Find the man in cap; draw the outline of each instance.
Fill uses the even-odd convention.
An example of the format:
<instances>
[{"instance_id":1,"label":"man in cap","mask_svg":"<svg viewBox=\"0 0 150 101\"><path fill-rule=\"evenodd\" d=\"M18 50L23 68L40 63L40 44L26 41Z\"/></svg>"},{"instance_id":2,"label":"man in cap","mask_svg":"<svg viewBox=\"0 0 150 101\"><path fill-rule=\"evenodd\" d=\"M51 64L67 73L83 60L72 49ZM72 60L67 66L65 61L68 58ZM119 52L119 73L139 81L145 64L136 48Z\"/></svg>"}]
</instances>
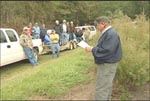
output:
<instances>
[{"instance_id":1,"label":"man in cap","mask_svg":"<svg viewBox=\"0 0 150 101\"><path fill-rule=\"evenodd\" d=\"M20 36L20 40L19 41L21 45L22 46L25 53L29 60L33 67L34 66L38 65L38 63L33 51L33 47L32 38L30 34L29 36L29 28L28 27L24 27L23 30L22 34Z\"/></svg>"}]
</instances>

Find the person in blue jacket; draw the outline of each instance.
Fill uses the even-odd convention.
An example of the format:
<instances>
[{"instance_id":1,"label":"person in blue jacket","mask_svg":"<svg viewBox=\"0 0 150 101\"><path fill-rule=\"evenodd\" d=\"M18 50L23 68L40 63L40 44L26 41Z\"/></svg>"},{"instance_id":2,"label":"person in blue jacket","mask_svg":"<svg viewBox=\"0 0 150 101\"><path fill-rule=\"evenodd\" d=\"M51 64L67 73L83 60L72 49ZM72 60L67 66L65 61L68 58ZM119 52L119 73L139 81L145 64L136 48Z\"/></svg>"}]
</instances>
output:
<instances>
[{"instance_id":1,"label":"person in blue jacket","mask_svg":"<svg viewBox=\"0 0 150 101\"><path fill-rule=\"evenodd\" d=\"M95 47L89 46L91 47L87 47L84 49L88 52L92 52L92 54L94 58L95 63L98 65L97 72L96 90L95 96L95 100L111 100L111 96L112 90L113 80L115 76L118 62L121 60L122 56L122 51L120 38L118 34L115 29L111 26L110 27L110 22L108 18L104 16L100 16L102 17L98 17L95 22L96 22L97 28L102 34L98 41L97 45Z\"/></svg>"},{"instance_id":2,"label":"person in blue jacket","mask_svg":"<svg viewBox=\"0 0 150 101\"><path fill-rule=\"evenodd\" d=\"M43 39L44 44L49 45L51 45L50 34L51 34L51 30L47 30L47 32L44 36L44 41Z\"/></svg>"}]
</instances>

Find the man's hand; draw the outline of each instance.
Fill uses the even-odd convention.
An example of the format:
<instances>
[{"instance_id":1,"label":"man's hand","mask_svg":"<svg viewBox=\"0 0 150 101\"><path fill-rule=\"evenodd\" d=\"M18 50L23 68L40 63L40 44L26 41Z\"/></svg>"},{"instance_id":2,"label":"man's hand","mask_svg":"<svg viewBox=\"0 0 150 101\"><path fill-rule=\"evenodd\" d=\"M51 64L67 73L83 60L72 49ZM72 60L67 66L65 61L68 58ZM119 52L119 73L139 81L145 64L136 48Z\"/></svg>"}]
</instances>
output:
<instances>
[{"instance_id":1,"label":"man's hand","mask_svg":"<svg viewBox=\"0 0 150 101\"><path fill-rule=\"evenodd\" d=\"M55 37L51 40L59 40L59 38Z\"/></svg>"},{"instance_id":2,"label":"man's hand","mask_svg":"<svg viewBox=\"0 0 150 101\"><path fill-rule=\"evenodd\" d=\"M59 40L56 36L54 39L55 40Z\"/></svg>"},{"instance_id":3,"label":"man's hand","mask_svg":"<svg viewBox=\"0 0 150 101\"><path fill-rule=\"evenodd\" d=\"M91 47L85 47L85 51L87 52L91 52L93 48L94 47L89 46Z\"/></svg>"}]
</instances>

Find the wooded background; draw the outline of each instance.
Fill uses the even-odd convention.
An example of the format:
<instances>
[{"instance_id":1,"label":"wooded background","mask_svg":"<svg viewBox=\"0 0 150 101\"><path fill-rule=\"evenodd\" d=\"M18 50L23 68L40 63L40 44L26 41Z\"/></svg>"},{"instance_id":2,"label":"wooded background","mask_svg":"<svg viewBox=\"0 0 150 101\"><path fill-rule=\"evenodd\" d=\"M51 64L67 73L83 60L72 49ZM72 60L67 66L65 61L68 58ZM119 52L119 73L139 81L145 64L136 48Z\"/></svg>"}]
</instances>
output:
<instances>
[{"instance_id":1,"label":"wooded background","mask_svg":"<svg viewBox=\"0 0 150 101\"><path fill-rule=\"evenodd\" d=\"M55 22L55 20L60 20L60 23L64 18L68 21L73 21L76 25L93 24L94 21L96 17L103 15L108 16L113 19L119 16L126 15L130 17L134 20L134 19L138 14L145 13L145 14L148 18L150 14L149 10L150 6L149 7L150 1L0 1L0 15L1 15L0 19L1 23L0 27L7 27L14 28L19 31L21 31L23 26L24 26L28 25L31 21L33 24L37 21L41 27L42 22L46 24L47 28L51 28Z\"/></svg>"}]
</instances>

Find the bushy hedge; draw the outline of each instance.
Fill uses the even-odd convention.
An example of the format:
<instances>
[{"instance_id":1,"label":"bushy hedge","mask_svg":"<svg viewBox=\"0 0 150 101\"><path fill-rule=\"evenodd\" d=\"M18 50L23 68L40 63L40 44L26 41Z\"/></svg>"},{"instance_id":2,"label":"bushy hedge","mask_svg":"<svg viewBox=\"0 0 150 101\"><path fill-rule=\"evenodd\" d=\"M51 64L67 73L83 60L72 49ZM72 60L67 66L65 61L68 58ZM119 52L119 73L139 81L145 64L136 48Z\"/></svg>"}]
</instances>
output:
<instances>
[{"instance_id":1,"label":"bushy hedge","mask_svg":"<svg viewBox=\"0 0 150 101\"><path fill-rule=\"evenodd\" d=\"M145 15L141 14L136 17L135 21L132 21L129 17L125 16L121 17L122 18L117 18L112 21L113 27L114 25L116 29L119 33L121 39L123 51L123 57L119 64L118 70L117 73L116 78L119 82L121 84L125 85L125 87L136 87L144 84L148 81L150 80L149 76L149 21L147 21Z\"/></svg>"}]
</instances>

